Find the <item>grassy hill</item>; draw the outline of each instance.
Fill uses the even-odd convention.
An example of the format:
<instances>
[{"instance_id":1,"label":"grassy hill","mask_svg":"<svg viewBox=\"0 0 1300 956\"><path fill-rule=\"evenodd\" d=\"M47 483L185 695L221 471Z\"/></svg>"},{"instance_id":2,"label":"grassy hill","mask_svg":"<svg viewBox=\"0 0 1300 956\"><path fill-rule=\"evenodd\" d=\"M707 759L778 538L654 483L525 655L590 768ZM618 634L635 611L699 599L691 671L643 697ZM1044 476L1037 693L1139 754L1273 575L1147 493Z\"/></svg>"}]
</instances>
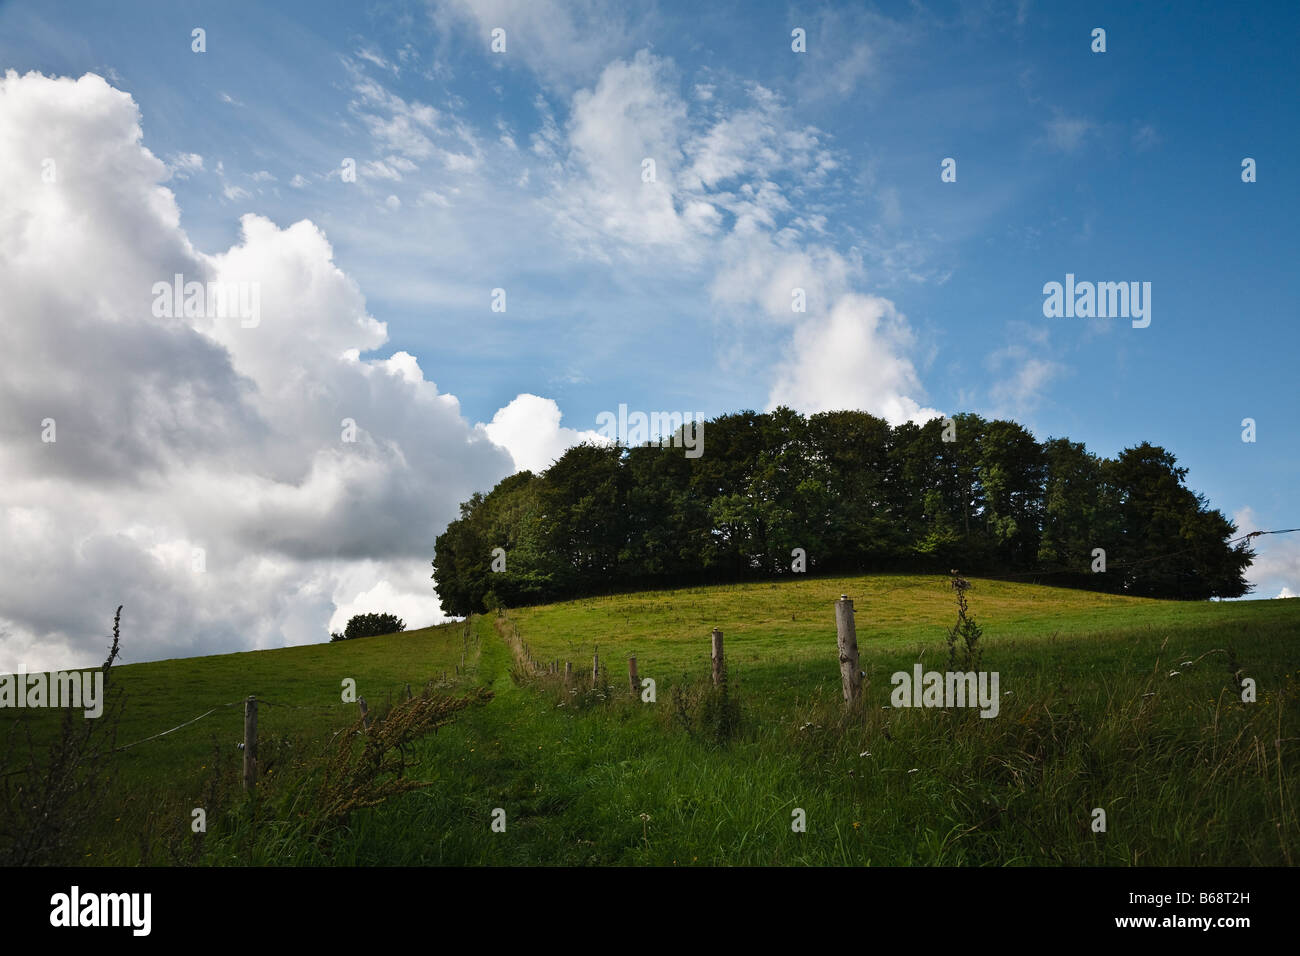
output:
<instances>
[{"instance_id":1,"label":"grassy hill","mask_svg":"<svg viewBox=\"0 0 1300 956\"><path fill-rule=\"evenodd\" d=\"M536 864L1291 864L1300 834L1294 764L1300 727L1295 641L1300 600L1182 604L979 579L969 593L971 612L984 629L983 669L1000 673L1001 713L987 720L973 710L889 708L892 672L947 669L946 631L957 615L946 577L868 576L639 593L528 608L383 638L116 667L113 677L126 696L118 744L135 742L217 708L198 722L114 755L114 778L77 850L81 863ZM407 747L402 779L423 784L329 827L318 826L324 764L358 713L339 693L350 677L378 720L411 689L455 696L485 686L495 697ZM842 592L854 598L865 695L860 711L846 715L841 699L832 603ZM243 799L238 787L243 700L258 696L262 777L256 802ZM0 711L8 740L28 727L39 745L56 735L57 713ZM709 631L724 631L730 683L723 696L709 682ZM629 654L657 685L653 704L631 695L626 668ZM555 659L572 661L577 678L570 687L546 670ZM188 825L196 806L208 812L208 833L193 835ZM1257 701L1241 702L1240 677L1257 682ZM598 647L605 672L592 681L592 652ZM505 833L491 829L496 810L504 811ZM791 830L800 810L807 832Z\"/></svg>"}]
</instances>

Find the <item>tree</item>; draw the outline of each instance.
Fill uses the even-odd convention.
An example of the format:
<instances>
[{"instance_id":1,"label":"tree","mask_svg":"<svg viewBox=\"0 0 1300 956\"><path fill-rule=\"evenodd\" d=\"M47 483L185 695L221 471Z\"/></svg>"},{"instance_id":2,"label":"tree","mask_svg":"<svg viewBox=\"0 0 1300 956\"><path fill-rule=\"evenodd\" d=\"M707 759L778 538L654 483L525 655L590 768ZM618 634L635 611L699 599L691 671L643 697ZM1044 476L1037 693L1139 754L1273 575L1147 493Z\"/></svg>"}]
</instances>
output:
<instances>
[{"instance_id":1,"label":"tree","mask_svg":"<svg viewBox=\"0 0 1300 956\"><path fill-rule=\"evenodd\" d=\"M905 539L888 494L890 427L885 420L861 411L821 412L810 417L807 424L811 455L826 468L826 490L830 503L825 531L826 553L822 567L835 570L876 569L888 567L891 558L903 550Z\"/></svg>"},{"instance_id":2,"label":"tree","mask_svg":"<svg viewBox=\"0 0 1300 956\"><path fill-rule=\"evenodd\" d=\"M996 420L987 423L980 438L977 470L983 495L985 532L997 565L1019 569L1032 567L1037 558L1042 520L1044 486L1046 479L1046 461L1043 448L1026 429L1012 421Z\"/></svg>"},{"instance_id":3,"label":"tree","mask_svg":"<svg viewBox=\"0 0 1300 956\"><path fill-rule=\"evenodd\" d=\"M1188 469L1176 466L1174 454L1147 442L1121 452L1117 460L1106 462L1106 469L1118 495L1119 537L1117 570L1125 592L1145 596L1203 600L1212 597L1238 597L1250 592L1243 575L1254 556L1245 541L1230 549L1225 541L1237 532L1235 526L1219 512L1209 510L1204 497L1186 488L1183 483Z\"/></svg>"},{"instance_id":4,"label":"tree","mask_svg":"<svg viewBox=\"0 0 1300 956\"><path fill-rule=\"evenodd\" d=\"M1245 545L1228 546L1234 526L1184 485L1185 471L1166 450L1145 443L1106 461L1062 437L1042 443L1018 423L966 414L895 426L860 411L834 411L805 416L781 406L770 412L741 411L698 424L707 433L707 454L690 459L676 447L575 445L542 474L519 472L469 500L435 543L434 577L445 612L464 616L494 606L516 606L667 584L733 581L789 574L793 549L803 549L809 572L963 571L996 574L1050 573L1053 583L1161 597L1192 599L1239 596L1250 590L1243 577L1253 555ZM1093 559L1097 548L1105 551L1105 569Z\"/></svg>"},{"instance_id":5,"label":"tree","mask_svg":"<svg viewBox=\"0 0 1300 956\"><path fill-rule=\"evenodd\" d=\"M366 613L352 616L342 634L335 632L331 634L331 642L335 642L365 637L397 633L405 630L405 623L393 614L385 613Z\"/></svg>"}]
</instances>

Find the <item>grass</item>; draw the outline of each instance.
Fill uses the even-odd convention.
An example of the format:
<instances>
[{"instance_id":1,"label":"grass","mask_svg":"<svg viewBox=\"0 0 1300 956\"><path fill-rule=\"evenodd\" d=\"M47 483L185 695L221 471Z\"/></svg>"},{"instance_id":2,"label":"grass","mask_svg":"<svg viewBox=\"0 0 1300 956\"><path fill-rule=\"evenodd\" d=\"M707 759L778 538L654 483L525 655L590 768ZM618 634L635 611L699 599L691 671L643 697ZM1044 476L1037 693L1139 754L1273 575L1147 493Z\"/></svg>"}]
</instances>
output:
<instances>
[{"instance_id":1,"label":"grass","mask_svg":"<svg viewBox=\"0 0 1300 956\"><path fill-rule=\"evenodd\" d=\"M293 821L301 787L269 782L259 805L235 801L214 822L194 862L371 865L474 864L1291 865L1300 835L1294 767L1300 710L1294 641L1300 601L1176 603L983 580L972 581L970 612L984 628L984 666L1001 674L1001 715L990 720L970 710L889 709L890 674L921 661L926 669L946 669L945 633L957 610L945 578L874 576L645 593L569 602L391 637L122 667L118 679L131 693L120 737L131 741L253 692L283 706L262 708L260 730L291 742L267 757L287 777L312 773L308 757L356 714L339 700L341 679L352 676L371 704L454 669L466 647L466 673L447 692L486 686L495 698L412 745L410 774L423 785L378 807L358 811L320 840ZM111 827L95 834L87 863L140 863L139 828L159 806L187 812L212 784L212 732L234 761L243 716L233 706L189 728L122 753ZM847 715L840 698L832 603L842 592L854 597L864 682L864 706ZM719 734L709 675L709 630L722 628L738 725ZM576 687L521 666L516 653L575 663ZM634 652L640 675L657 681L654 704L631 696L625 659ZM1257 682L1257 702L1241 702L1235 671ZM607 671L592 687L591 654L597 644ZM505 833L490 829L496 809L505 811ZM1106 832L1093 831L1094 810L1105 810ZM794 811L803 810L807 832L791 830Z\"/></svg>"}]
</instances>

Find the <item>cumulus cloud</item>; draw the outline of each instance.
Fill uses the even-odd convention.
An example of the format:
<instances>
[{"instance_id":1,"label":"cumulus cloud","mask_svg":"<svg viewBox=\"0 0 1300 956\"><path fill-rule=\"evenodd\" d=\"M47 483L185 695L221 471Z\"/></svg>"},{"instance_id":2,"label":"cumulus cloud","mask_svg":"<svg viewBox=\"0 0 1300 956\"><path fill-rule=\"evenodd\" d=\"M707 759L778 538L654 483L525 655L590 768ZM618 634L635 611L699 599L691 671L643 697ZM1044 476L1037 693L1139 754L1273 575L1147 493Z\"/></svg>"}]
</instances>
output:
<instances>
[{"instance_id":1,"label":"cumulus cloud","mask_svg":"<svg viewBox=\"0 0 1300 956\"><path fill-rule=\"evenodd\" d=\"M920 384L913 365L905 356L913 335L890 301L874 296L846 295L838 300L825 318L811 318L795 329L792 352L779 368L769 397L768 410L783 404L806 414L843 409L857 409L873 413L896 425L906 421L921 423L944 413L923 406L910 395L920 393Z\"/></svg>"},{"instance_id":2,"label":"cumulus cloud","mask_svg":"<svg viewBox=\"0 0 1300 956\"><path fill-rule=\"evenodd\" d=\"M1281 587L1278 598L1295 596L1300 590L1300 540L1290 535L1270 535L1252 539L1251 546L1257 556L1246 572L1246 580L1256 586L1256 595ZM1232 518L1240 535L1262 530L1274 530L1260 525L1258 517L1252 508L1248 506L1234 512Z\"/></svg>"},{"instance_id":3,"label":"cumulus cloud","mask_svg":"<svg viewBox=\"0 0 1300 956\"><path fill-rule=\"evenodd\" d=\"M734 109L714 104L715 96L683 98L675 64L643 49L630 59L610 62L593 86L574 94L570 117L562 132L542 104L543 134L534 139L534 151L553 162L553 189L546 205L564 238L595 257L712 271L707 289L720 317L744 326L756 321L794 327L776 369L768 401L808 411L859 407L895 421L924 420L939 413L914 398L923 391L907 351L914 345L912 331L890 301L859 292L865 274L859 257L842 254L825 241L825 221L811 201L842 165L823 132L800 121L777 94L754 82L727 91ZM804 311L795 310L795 290L801 290ZM643 176L647 160L653 160L654 177Z\"/></svg>"},{"instance_id":4,"label":"cumulus cloud","mask_svg":"<svg viewBox=\"0 0 1300 956\"><path fill-rule=\"evenodd\" d=\"M349 609L387 600L416 627L440 616L427 573L434 537L455 514L458 503L512 471L511 457L462 416L458 401L427 379L413 355L365 358L387 340L386 326L367 313L361 289L334 264L329 240L308 220L282 227L258 215L244 215L237 244L213 255L195 249L182 228L165 165L143 146L140 114L132 98L90 73L77 80L8 72L0 82L0 282L7 291L0 304L10 360L0 366L0 453L7 475L0 487L0 534L8 544L0 560L0 672L87 665L102 659L111 611L123 603L125 658L135 660L320 641ZM258 320L207 299L189 314L160 292L179 274L187 281L257 290ZM62 173L53 184L40 181L45 157L54 157Z\"/></svg>"},{"instance_id":5,"label":"cumulus cloud","mask_svg":"<svg viewBox=\"0 0 1300 956\"><path fill-rule=\"evenodd\" d=\"M586 441L601 444L608 442L600 433L592 430L580 431L560 425L562 414L556 402L530 393L522 393L495 414L492 421L482 427L492 442L507 449L511 454L516 470L542 471L549 467L568 448Z\"/></svg>"}]
</instances>

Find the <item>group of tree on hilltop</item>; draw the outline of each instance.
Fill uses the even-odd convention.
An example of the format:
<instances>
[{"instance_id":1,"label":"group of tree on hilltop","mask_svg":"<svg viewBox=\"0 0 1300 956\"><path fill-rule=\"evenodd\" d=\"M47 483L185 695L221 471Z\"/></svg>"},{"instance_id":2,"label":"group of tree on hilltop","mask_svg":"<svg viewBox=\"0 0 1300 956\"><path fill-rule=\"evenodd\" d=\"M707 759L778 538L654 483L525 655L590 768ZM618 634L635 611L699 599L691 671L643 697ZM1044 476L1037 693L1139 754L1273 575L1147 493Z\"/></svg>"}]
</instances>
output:
<instances>
[{"instance_id":1,"label":"group of tree on hilltop","mask_svg":"<svg viewBox=\"0 0 1300 956\"><path fill-rule=\"evenodd\" d=\"M1184 484L1186 471L1166 449L1143 442L1108 460L1063 437L1040 442L1020 424L967 414L892 427L883 419L858 411L825 412L807 417L783 407L768 413L739 412L703 423L703 455L689 459L679 447L580 444L542 473L518 472L460 505L460 514L436 540L433 579L445 612L461 616L497 605L515 606L644 587L726 582L799 573L799 548L807 573L909 571L1036 577L1045 582L1135 595L1188 599L1241 596L1251 590L1243 575L1254 556L1244 541L1231 546L1235 525ZM1104 551L1105 572L1097 573L1096 548Z\"/></svg>"}]
</instances>

